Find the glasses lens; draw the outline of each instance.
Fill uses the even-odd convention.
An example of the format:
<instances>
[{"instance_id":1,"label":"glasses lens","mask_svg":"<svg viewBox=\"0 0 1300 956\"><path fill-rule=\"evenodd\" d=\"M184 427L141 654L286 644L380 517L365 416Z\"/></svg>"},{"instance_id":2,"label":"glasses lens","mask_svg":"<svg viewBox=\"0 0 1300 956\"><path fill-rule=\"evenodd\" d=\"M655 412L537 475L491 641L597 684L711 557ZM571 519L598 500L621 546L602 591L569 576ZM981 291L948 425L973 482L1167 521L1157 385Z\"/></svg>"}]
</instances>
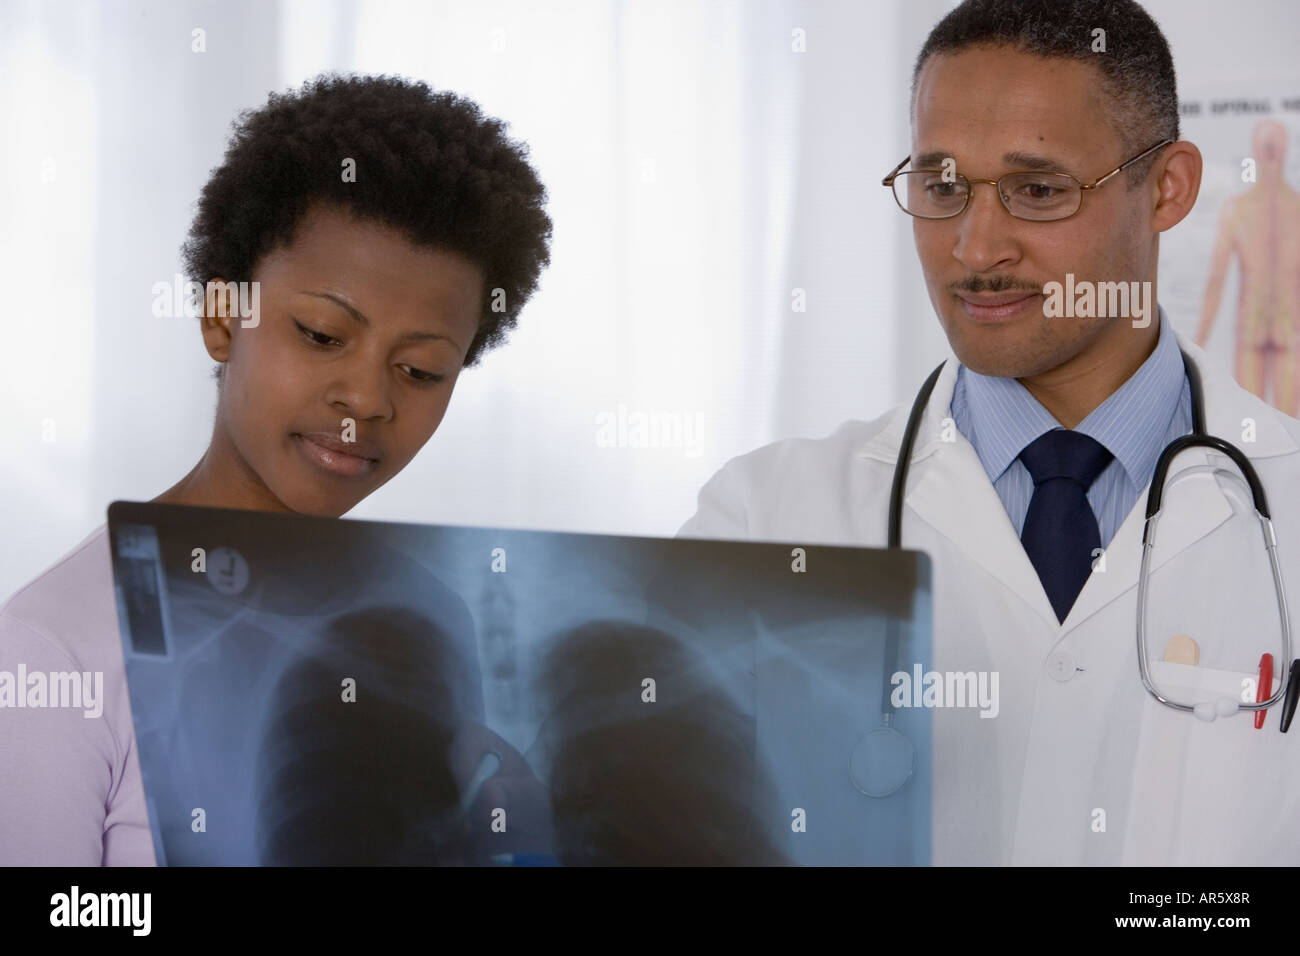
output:
<instances>
[{"instance_id":1,"label":"glasses lens","mask_svg":"<svg viewBox=\"0 0 1300 956\"><path fill-rule=\"evenodd\" d=\"M928 171L912 171L898 174L894 180L893 187L896 198L901 207L911 215L924 218L945 218L958 214L965 206L969 185L963 178L946 178L941 170Z\"/></svg>"},{"instance_id":2,"label":"glasses lens","mask_svg":"<svg viewBox=\"0 0 1300 956\"><path fill-rule=\"evenodd\" d=\"M1081 188L1073 178L1062 174L1025 172L1006 175L999 182L1003 202L1014 216L1027 220L1044 221L1065 218L1073 214L1078 210L1081 200Z\"/></svg>"}]
</instances>

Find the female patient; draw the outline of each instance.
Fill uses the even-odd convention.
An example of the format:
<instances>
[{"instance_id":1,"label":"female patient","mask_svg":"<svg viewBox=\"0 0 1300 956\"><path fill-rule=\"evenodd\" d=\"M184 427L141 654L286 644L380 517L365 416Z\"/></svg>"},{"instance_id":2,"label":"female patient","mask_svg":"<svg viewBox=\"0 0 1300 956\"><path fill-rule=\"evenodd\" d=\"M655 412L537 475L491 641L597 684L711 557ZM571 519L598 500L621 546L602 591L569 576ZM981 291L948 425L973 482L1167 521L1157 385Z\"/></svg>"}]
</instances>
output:
<instances>
[{"instance_id":1,"label":"female patient","mask_svg":"<svg viewBox=\"0 0 1300 956\"><path fill-rule=\"evenodd\" d=\"M467 100L400 79L324 76L241 117L223 162L205 186L184 254L189 277L211 291L244 282L257 314L241 313L222 294L208 295L201 323L204 346L217 363L218 399L210 445L198 464L156 502L341 516L399 472L431 437L445 413L460 371L504 339L547 263L551 223L544 209L545 193L521 146ZM0 865L152 864L154 860L123 671L106 530L103 525L0 609ZM47 707L10 679L9 694L26 693L24 708L5 700L5 678L21 668L26 675L102 671L102 715L85 708Z\"/></svg>"}]
</instances>

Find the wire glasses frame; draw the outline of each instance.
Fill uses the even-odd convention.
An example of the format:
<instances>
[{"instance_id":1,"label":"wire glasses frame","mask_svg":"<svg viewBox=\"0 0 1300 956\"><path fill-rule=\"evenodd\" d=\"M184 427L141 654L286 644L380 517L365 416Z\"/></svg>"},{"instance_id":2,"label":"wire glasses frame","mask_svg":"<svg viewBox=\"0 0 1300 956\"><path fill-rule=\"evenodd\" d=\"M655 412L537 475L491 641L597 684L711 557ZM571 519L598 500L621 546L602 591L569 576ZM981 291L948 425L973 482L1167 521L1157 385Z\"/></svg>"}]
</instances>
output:
<instances>
[{"instance_id":1,"label":"wire glasses frame","mask_svg":"<svg viewBox=\"0 0 1300 956\"><path fill-rule=\"evenodd\" d=\"M882 180L882 185L890 187L897 203L904 212L916 218L935 220L952 218L961 214L968 207L973 191L973 184L983 183L995 186L1000 200L1009 214L1016 218L1031 221L1057 221L1069 218L1078 212L1082 205L1083 192L1099 187L1120 172L1174 141L1166 138L1110 171L1092 183L1086 184L1066 172L1016 171L1007 173L995 180L972 179L956 173L950 181L944 181L942 185L965 185L961 206L953 211L937 215L925 215L911 211L898 192L897 184L906 182L907 177L932 176L938 171L929 170L901 171L912 160L909 155ZM1019 182L1025 177L1030 177L1029 184L1053 188L1052 183L1056 183L1075 197L1073 207L1068 213L1058 214L1059 210L1039 209L1044 214L1036 216L1019 213L1012 208L1013 197L1004 188L1008 182Z\"/></svg>"}]
</instances>

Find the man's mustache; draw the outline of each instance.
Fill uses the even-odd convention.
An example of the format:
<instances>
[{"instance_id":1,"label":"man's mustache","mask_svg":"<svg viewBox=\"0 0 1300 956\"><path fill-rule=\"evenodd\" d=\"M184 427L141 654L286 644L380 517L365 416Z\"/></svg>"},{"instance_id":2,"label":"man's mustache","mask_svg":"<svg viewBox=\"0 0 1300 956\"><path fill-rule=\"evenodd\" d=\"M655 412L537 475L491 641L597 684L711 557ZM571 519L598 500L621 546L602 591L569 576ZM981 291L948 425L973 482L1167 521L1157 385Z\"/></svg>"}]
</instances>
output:
<instances>
[{"instance_id":1,"label":"man's mustache","mask_svg":"<svg viewBox=\"0 0 1300 956\"><path fill-rule=\"evenodd\" d=\"M985 292L994 293L1010 291L1018 291L1030 294L1040 294L1044 291L1042 284L1032 285L1014 277L1004 276L973 277L949 286L949 291L954 292L981 293Z\"/></svg>"}]
</instances>

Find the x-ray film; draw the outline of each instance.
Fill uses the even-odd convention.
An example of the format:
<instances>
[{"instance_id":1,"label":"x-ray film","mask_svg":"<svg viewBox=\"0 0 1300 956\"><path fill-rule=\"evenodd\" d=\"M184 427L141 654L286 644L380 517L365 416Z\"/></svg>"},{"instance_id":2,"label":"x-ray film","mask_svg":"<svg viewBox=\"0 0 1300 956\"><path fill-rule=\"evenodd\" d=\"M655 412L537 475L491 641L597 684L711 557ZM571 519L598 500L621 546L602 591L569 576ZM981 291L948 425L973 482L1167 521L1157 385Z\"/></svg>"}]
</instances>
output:
<instances>
[{"instance_id":1,"label":"x-ray film","mask_svg":"<svg viewBox=\"0 0 1300 956\"><path fill-rule=\"evenodd\" d=\"M931 665L930 565L919 552L413 525L116 501L108 514L126 670L157 859L167 865L913 865L930 863L930 720L924 707L885 713L889 673ZM882 739L910 747L898 788L882 796L862 784L871 763L896 755ZM885 654L890 628L899 650Z\"/></svg>"}]
</instances>

